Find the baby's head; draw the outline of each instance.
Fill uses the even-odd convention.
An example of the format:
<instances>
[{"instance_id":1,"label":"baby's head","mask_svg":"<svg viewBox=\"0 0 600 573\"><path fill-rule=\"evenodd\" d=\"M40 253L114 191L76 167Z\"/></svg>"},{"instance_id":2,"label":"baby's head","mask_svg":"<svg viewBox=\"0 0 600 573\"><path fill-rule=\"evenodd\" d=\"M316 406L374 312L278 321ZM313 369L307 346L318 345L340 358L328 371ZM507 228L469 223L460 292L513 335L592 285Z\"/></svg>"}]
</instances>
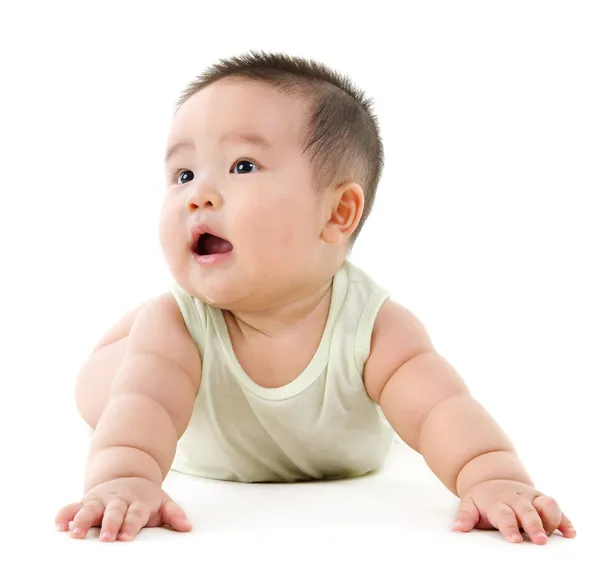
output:
<instances>
[{"instance_id":1,"label":"baby's head","mask_svg":"<svg viewBox=\"0 0 600 573\"><path fill-rule=\"evenodd\" d=\"M317 62L285 55L254 53L219 62L199 77L182 93L173 118L165 160L167 184L160 220L160 239L166 261L175 280L189 293L206 302L230 310L259 310L290 301L325 284L342 264L370 212L383 166L383 150L376 119L371 110L371 101L346 78Z\"/></svg>"}]
</instances>

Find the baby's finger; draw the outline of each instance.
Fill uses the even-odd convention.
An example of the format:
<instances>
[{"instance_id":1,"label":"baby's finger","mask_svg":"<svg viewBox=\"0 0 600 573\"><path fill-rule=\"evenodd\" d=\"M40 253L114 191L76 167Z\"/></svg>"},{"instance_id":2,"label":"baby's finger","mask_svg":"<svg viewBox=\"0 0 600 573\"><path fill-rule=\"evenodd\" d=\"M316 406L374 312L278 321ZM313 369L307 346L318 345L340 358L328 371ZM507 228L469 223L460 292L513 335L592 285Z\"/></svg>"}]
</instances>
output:
<instances>
[{"instance_id":1,"label":"baby's finger","mask_svg":"<svg viewBox=\"0 0 600 573\"><path fill-rule=\"evenodd\" d=\"M82 504L78 502L79 503L73 503L63 508L58 512L56 516L55 521L56 526L59 531L67 531L69 527L69 524L82 507Z\"/></svg>"},{"instance_id":2,"label":"baby's finger","mask_svg":"<svg viewBox=\"0 0 600 573\"><path fill-rule=\"evenodd\" d=\"M567 515L562 514L561 522L558 526L558 530L562 533L564 537L572 538L576 536L576 531L573 525L570 520L565 516Z\"/></svg>"},{"instance_id":3,"label":"baby's finger","mask_svg":"<svg viewBox=\"0 0 600 573\"><path fill-rule=\"evenodd\" d=\"M99 539L102 541L114 541L116 538L121 528L126 513L128 509L128 503L120 499L114 499L109 502L106 508L102 522L102 526Z\"/></svg>"},{"instance_id":4,"label":"baby's finger","mask_svg":"<svg viewBox=\"0 0 600 573\"><path fill-rule=\"evenodd\" d=\"M73 520L70 532L72 538L85 538L89 529L94 526L100 525L103 513L105 508L102 502L98 500L92 500L85 503Z\"/></svg>"},{"instance_id":5,"label":"baby's finger","mask_svg":"<svg viewBox=\"0 0 600 573\"><path fill-rule=\"evenodd\" d=\"M461 501L459 505L453 526L453 531L458 531L467 532L472 530L478 522L480 517L479 512L473 501L469 498Z\"/></svg>"},{"instance_id":6,"label":"baby's finger","mask_svg":"<svg viewBox=\"0 0 600 573\"><path fill-rule=\"evenodd\" d=\"M118 539L122 541L127 541L133 539L137 534L148 522L150 515L150 511L146 505L138 502L134 502L129 507L119 534L118 535Z\"/></svg>"},{"instance_id":7,"label":"baby's finger","mask_svg":"<svg viewBox=\"0 0 600 573\"><path fill-rule=\"evenodd\" d=\"M192 526L185 513L176 503L169 499L161 506L161 512L164 523L169 526L174 530L185 532L192 530Z\"/></svg>"},{"instance_id":8,"label":"baby's finger","mask_svg":"<svg viewBox=\"0 0 600 573\"><path fill-rule=\"evenodd\" d=\"M548 538L544 530L541 518L536 509L535 509L530 501L524 498L520 498L511 504L523 529L535 544L544 544L547 542Z\"/></svg>"},{"instance_id":9,"label":"baby's finger","mask_svg":"<svg viewBox=\"0 0 600 573\"><path fill-rule=\"evenodd\" d=\"M537 511L541 518L546 534L550 536L554 530L555 532L561 521L561 511L557 502L553 498L543 495L534 499L532 503L534 507Z\"/></svg>"},{"instance_id":10,"label":"baby's finger","mask_svg":"<svg viewBox=\"0 0 600 573\"><path fill-rule=\"evenodd\" d=\"M522 535L520 534L518 521L514 511L511 507L501 501L493 504L489 511L488 510L487 518L491 525L500 531L504 538L511 542L518 543L523 541Z\"/></svg>"}]
</instances>

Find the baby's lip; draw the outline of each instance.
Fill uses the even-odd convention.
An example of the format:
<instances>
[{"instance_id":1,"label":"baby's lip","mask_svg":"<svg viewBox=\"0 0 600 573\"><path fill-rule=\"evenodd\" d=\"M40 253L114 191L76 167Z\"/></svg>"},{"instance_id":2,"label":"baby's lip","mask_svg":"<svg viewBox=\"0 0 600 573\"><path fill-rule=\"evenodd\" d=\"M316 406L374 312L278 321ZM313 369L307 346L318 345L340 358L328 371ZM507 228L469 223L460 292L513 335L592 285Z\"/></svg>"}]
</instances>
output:
<instances>
[{"instance_id":1,"label":"baby's lip","mask_svg":"<svg viewBox=\"0 0 600 573\"><path fill-rule=\"evenodd\" d=\"M216 232L214 228L205 223L198 222L192 226L192 230L191 249L195 250L197 244L201 236L205 234L209 234L219 238L227 241L227 239L221 235Z\"/></svg>"}]
</instances>

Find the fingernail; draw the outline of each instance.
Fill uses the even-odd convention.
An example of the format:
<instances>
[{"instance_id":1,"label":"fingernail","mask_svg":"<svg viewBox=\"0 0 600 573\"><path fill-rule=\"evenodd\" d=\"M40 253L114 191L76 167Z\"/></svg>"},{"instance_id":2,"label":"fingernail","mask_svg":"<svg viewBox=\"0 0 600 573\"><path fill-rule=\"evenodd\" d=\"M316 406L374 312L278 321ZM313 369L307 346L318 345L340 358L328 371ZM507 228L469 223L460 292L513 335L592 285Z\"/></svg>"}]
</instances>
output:
<instances>
[{"instance_id":1,"label":"fingernail","mask_svg":"<svg viewBox=\"0 0 600 573\"><path fill-rule=\"evenodd\" d=\"M514 534L510 536L510 541L514 542L518 542L522 541L522 539L520 535L518 534Z\"/></svg>"},{"instance_id":2,"label":"fingernail","mask_svg":"<svg viewBox=\"0 0 600 573\"><path fill-rule=\"evenodd\" d=\"M81 535L83 532L84 531L80 528L75 528L70 532L74 535Z\"/></svg>"},{"instance_id":3,"label":"fingernail","mask_svg":"<svg viewBox=\"0 0 600 573\"><path fill-rule=\"evenodd\" d=\"M107 532L103 532L100 536L100 540L103 541L108 541L111 537L111 535Z\"/></svg>"},{"instance_id":4,"label":"fingernail","mask_svg":"<svg viewBox=\"0 0 600 573\"><path fill-rule=\"evenodd\" d=\"M455 528L460 528L464 526L464 522L463 522L459 520L456 520L453 526Z\"/></svg>"},{"instance_id":5,"label":"fingernail","mask_svg":"<svg viewBox=\"0 0 600 573\"><path fill-rule=\"evenodd\" d=\"M547 537L545 533L541 532L540 531L537 535L537 538L540 540L547 540Z\"/></svg>"},{"instance_id":6,"label":"fingernail","mask_svg":"<svg viewBox=\"0 0 600 573\"><path fill-rule=\"evenodd\" d=\"M120 534L119 535L119 540L125 541L130 539L130 534L126 533L122 533Z\"/></svg>"},{"instance_id":7,"label":"fingernail","mask_svg":"<svg viewBox=\"0 0 600 573\"><path fill-rule=\"evenodd\" d=\"M65 524L60 523L56 523L55 525L57 530L60 531L65 531L67 530L67 526L65 526Z\"/></svg>"}]
</instances>

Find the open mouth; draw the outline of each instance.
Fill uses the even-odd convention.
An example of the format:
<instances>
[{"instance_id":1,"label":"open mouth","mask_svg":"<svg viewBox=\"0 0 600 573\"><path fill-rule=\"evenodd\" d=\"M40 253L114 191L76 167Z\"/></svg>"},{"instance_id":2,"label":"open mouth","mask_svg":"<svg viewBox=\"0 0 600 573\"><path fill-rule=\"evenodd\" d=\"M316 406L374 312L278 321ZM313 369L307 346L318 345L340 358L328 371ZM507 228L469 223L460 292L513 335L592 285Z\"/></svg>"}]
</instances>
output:
<instances>
[{"instance_id":1,"label":"open mouth","mask_svg":"<svg viewBox=\"0 0 600 573\"><path fill-rule=\"evenodd\" d=\"M207 255L224 254L233 250L233 246L229 241L208 233L202 233L199 237L194 248L194 252L198 255L202 256Z\"/></svg>"}]
</instances>

